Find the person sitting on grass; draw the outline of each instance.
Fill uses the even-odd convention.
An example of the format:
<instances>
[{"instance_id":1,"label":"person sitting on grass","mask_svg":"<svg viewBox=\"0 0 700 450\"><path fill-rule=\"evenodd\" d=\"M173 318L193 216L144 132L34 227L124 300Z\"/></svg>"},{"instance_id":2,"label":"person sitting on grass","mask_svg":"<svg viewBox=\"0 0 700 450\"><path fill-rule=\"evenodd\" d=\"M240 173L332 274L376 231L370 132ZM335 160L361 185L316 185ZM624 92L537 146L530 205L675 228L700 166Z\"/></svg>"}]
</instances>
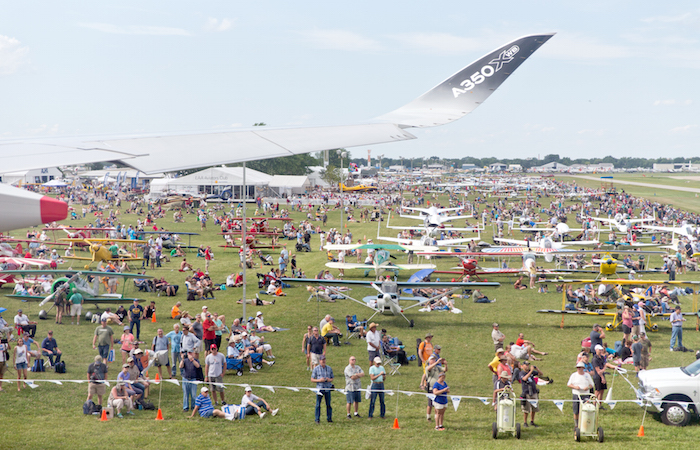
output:
<instances>
[{"instance_id":1,"label":"person sitting on grass","mask_svg":"<svg viewBox=\"0 0 700 450\"><path fill-rule=\"evenodd\" d=\"M496 299L491 300L486 296L478 289L474 290L474 291L472 295L474 299L474 303L491 303L496 301Z\"/></svg>"},{"instance_id":2,"label":"person sitting on grass","mask_svg":"<svg viewBox=\"0 0 700 450\"><path fill-rule=\"evenodd\" d=\"M242 397L241 402L241 406L246 408L246 415L252 415L255 411L261 419L267 414L261 410L270 411L273 417L279 412L279 408L275 409L271 409L269 403L264 399L253 394L251 386L245 386L245 393Z\"/></svg>"},{"instance_id":3,"label":"person sitting on grass","mask_svg":"<svg viewBox=\"0 0 700 450\"><path fill-rule=\"evenodd\" d=\"M192 271L193 269L192 265L188 263L186 258L183 258L180 265L179 271L182 272L188 271Z\"/></svg>"},{"instance_id":4,"label":"person sitting on grass","mask_svg":"<svg viewBox=\"0 0 700 450\"><path fill-rule=\"evenodd\" d=\"M200 393L195 400L195 407L190 417L188 418L193 418L198 411L201 417L206 418L218 417L216 418L225 418L225 413L218 409L214 409L211 399L209 396L209 388L205 387L200 389Z\"/></svg>"},{"instance_id":5,"label":"person sitting on grass","mask_svg":"<svg viewBox=\"0 0 700 450\"><path fill-rule=\"evenodd\" d=\"M126 387L126 383L119 381L111 390L108 401L108 405L114 409L116 417L123 418L121 411L125 405L127 408L127 414L134 415L133 410L133 401L131 396L129 396Z\"/></svg>"},{"instance_id":6,"label":"person sitting on grass","mask_svg":"<svg viewBox=\"0 0 700 450\"><path fill-rule=\"evenodd\" d=\"M523 285L522 282L523 277L521 276L520 276L513 285L516 290L523 290L527 289L527 286Z\"/></svg>"}]
</instances>

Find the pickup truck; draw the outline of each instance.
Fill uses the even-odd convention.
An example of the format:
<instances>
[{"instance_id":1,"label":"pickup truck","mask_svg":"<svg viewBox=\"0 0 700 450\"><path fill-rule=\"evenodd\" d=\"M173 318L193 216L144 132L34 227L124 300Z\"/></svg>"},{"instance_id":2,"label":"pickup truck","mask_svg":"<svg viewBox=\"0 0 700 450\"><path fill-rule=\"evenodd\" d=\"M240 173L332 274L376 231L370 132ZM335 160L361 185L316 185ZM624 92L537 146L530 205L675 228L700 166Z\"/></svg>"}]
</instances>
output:
<instances>
[{"instance_id":1,"label":"pickup truck","mask_svg":"<svg viewBox=\"0 0 700 450\"><path fill-rule=\"evenodd\" d=\"M661 419L664 424L675 426L684 426L689 423L692 414L698 415L700 411L700 358L685 367L664 368L639 371L639 384L638 399L653 403L661 401ZM687 404L687 408L682 407Z\"/></svg>"}]
</instances>

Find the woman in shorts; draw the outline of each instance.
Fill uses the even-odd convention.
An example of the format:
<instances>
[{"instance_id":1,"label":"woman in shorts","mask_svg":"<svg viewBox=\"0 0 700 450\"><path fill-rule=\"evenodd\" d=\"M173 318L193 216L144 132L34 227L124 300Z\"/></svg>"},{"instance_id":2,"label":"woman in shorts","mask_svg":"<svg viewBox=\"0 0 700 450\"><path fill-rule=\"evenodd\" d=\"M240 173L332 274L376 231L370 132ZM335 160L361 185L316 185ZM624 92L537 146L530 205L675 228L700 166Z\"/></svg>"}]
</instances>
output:
<instances>
[{"instance_id":1,"label":"woman in shorts","mask_svg":"<svg viewBox=\"0 0 700 450\"><path fill-rule=\"evenodd\" d=\"M446 393L449 393L449 388L445 381L446 374L443 372L438 376L438 380L434 384L432 388L432 392L435 396L433 403L435 410L435 430L442 431L446 430L443 424L444 416L448 401Z\"/></svg>"},{"instance_id":2,"label":"woman in shorts","mask_svg":"<svg viewBox=\"0 0 700 450\"><path fill-rule=\"evenodd\" d=\"M21 391L21 386L20 381L22 373L26 381L27 377L27 372L29 361L28 351L23 339L19 338L16 346L13 353L13 364L17 372L17 383L18 391ZM25 382L24 385L25 389L27 387Z\"/></svg>"}]
</instances>

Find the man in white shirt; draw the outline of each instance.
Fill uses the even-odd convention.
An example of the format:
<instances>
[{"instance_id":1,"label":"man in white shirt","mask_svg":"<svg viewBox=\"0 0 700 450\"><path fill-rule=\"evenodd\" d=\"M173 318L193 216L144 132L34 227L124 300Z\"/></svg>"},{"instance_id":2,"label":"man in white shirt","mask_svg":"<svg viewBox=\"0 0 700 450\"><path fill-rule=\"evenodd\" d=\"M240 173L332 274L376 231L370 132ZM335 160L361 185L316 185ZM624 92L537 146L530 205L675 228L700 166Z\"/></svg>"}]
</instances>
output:
<instances>
[{"instance_id":1,"label":"man in white shirt","mask_svg":"<svg viewBox=\"0 0 700 450\"><path fill-rule=\"evenodd\" d=\"M575 425L578 428L578 421L580 404L591 396L590 389L594 387L594 383L589 373L585 371L585 364L580 360L576 365L576 372L571 375L567 383L567 386L572 389L573 399L573 409Z\"/></svg>"},{"instance_id":2,"label":"man in white shirt","mask_svg":"<svg viewBox=\"0 0 700 450\"><path fill-rule=\"evenodd\" d=\"M23 313L21 309L19 309L17 314L14 318L14 322L15 326L20 326L24 332L29 333L29 337L34 338L36 332L37 322L29 321L28 316Z\"/></svg>"},{"instance_id":3,"label":"man in white shirt","mask_svg":"<svg viewBox=\"0 0 700 450\"><path fill-rule=\"evenodd\" d=\"M344 374L346 382L346 389L347 418L352 420L351 409L354 403L354 417L361 418L358 412L358 407L361 400L361 378L365 375L360 366L356 365L356 359L354 356L350 356L348 365L344 370Z\"/></svg>"},{"instance_id":4,"label":"man in white shirt","mask_svg":"<svg viewBox=\"0 0 700 450\"><path fill-rule=\"evenodd\" d=\"M381 335L377 328L378 324L372 322L369 326L369 330L366 335L367 349L370 363L372 363L375 357L381 356Z\"/></svg>"},{"instance_id":5,"label":"man in white shirt","mask_svg":"<svg viewBox=\"0 0 700 450\"><path fill-rule=\"evenodd\" d=\"M494 346L494 351L496 351L500 348L503 349L503 343L505 339L505 335L500 331L498 322L492 324L493 329L491 335Z\"/></svg>"},{"instance_id":6,"label":"man in white shirt","mask_svg":"<svg viewBox=\"0 0 700 450\"><path fill-rule=\"evenodd\" d=\"M224 385L212 383L223 383L223 376L226 365L226 359L224 355L218 352L216 344L211 344L210 348L210 352L205 359L205 372L206 376L205 381L210 383L209 389L212 393L213 400L215 405L218 405L217 397L216 393L218 392L221 398L222 405L226 405L224 393Z\"/></svg>"},{"instance_id":7,"label":"man in white shirt","mask_svg":"<svg viewBox=\"0 0 700 450\"><path fill-rule=\"evenodd\" d=\"M266 413L261 410L271 411L273 416L277 415L279 408L272 410L270 406L264 399L257 396L253 394L250 386L245 386L245 393L241 399L241 406L246 408L246 415L250 415L254 412L258 414L260 418L264 417Z\"/></svg>"}]
</instances>

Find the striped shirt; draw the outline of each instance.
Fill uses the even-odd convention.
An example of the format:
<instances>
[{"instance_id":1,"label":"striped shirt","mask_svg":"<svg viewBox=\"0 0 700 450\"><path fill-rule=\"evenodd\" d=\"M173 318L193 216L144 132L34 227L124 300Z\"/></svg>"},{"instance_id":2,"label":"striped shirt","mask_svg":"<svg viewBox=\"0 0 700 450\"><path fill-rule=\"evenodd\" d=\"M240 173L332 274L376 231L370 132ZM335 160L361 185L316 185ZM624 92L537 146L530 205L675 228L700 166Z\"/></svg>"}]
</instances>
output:
<instances>
[{"instance_id":1,"label":"striped shirt","mask_svg":"<svg viewBox=\"0 0 700 450\"><path fill-rule=\"evenodd\" d=\"M204 417L209 416L213 412L214 408L212 404L211 398L200 393L195 400L195 406L200 408L199 409L200 416Z\"/></svg>"}]
</instances>

